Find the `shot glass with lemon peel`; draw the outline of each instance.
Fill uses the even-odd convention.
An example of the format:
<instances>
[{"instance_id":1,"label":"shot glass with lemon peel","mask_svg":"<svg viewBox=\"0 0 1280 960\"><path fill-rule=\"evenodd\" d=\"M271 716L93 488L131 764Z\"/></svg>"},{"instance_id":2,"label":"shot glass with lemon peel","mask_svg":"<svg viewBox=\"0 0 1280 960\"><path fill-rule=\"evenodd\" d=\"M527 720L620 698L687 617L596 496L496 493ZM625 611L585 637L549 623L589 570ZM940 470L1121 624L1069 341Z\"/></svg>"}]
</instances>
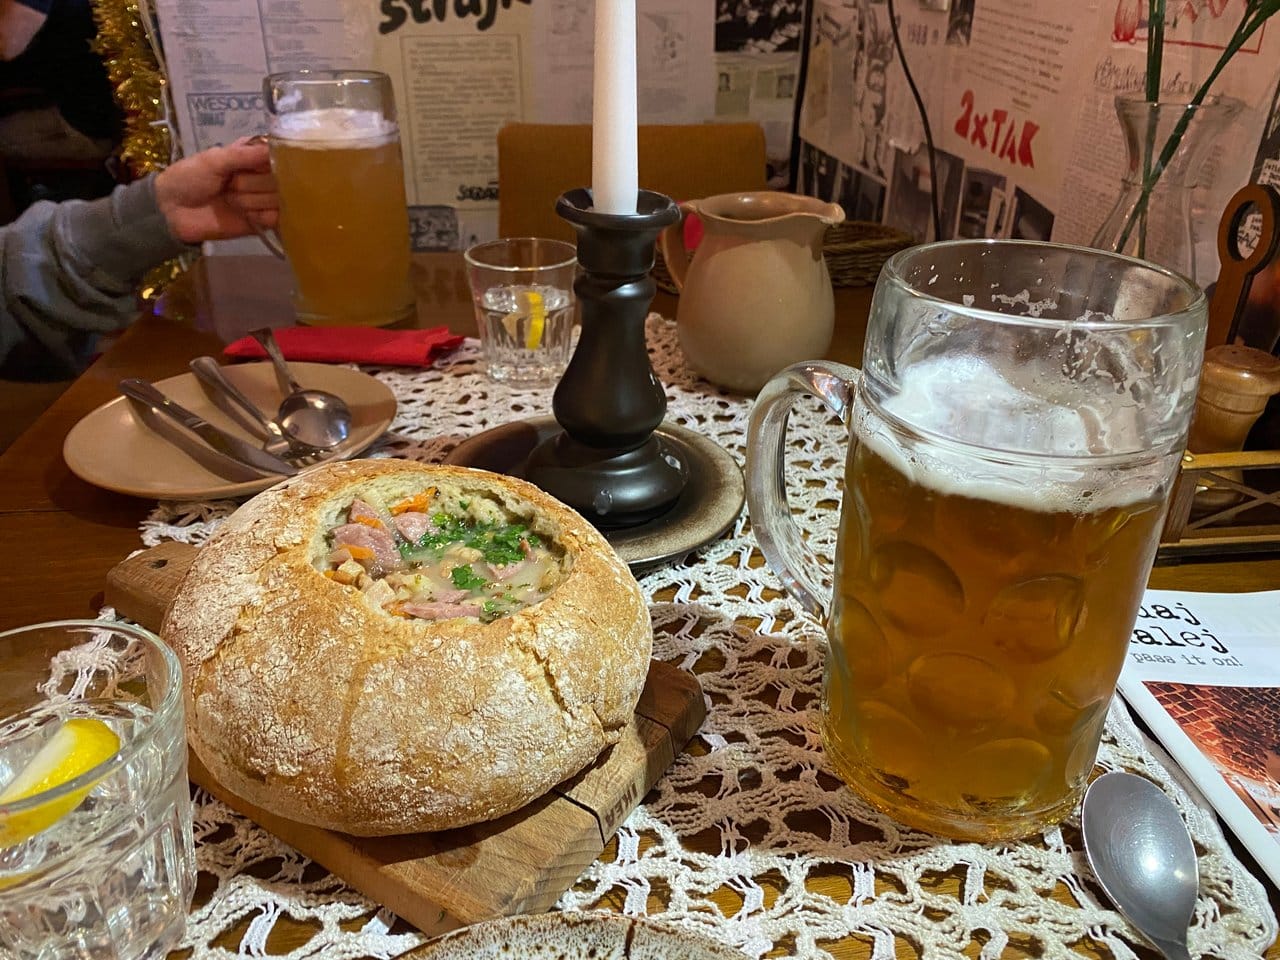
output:
<instances>
[{"instance_id":1,"label":"shot glass with lemon peel","mask_svg":"<svg viewBox=\"0 0 1280 960\"><path fill-rule=\"evenodd\" d=\"M148 631L130 624L101 621L64 621L0 632L0 672L7 680L0 694L0 958L59 960L91 956L105 960L134 960L163 955L180 943L196 882L180 665L175 654Z\"/></svg>"},{"instance_id":2,"label":"shot glass with lemon peel","mask_svg":"<svg viewBox=\"0 0 1280 960\"><path fill-rule=\"evenodd\" d=\"M0 792L0 849L11 847L49 828L80 805L105 774L100 768L118 754L120 738L104 721L94 718L74 718L65 721L32 758Z\"/></svg>"},{"instance_id":3,"label":"shot glass with lemon peel","mask_svg":"<svg viewBox=\"0 0 1280 960\"><path fill-rule=\"evenodd\" d=\"M493 380L525 385L548 384L558 379L569 362L575 313L573 284L578 270L574 245L551 239L526 237L483 242L470 247L464 254L476 312L477 327L485 369Z\"/></svg>"}]
</instances>

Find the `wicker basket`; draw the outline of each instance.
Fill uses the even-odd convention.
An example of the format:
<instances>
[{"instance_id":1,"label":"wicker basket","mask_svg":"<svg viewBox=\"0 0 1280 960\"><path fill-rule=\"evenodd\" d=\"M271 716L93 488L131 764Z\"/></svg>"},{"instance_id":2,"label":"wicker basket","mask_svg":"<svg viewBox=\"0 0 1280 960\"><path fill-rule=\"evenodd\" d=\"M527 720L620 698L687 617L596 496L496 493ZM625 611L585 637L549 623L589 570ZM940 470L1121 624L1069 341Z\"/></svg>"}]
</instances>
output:
<instances>
[{"instance_id":1,"label":"wicker basket","mask_svg":"<svg viewBox=\"0 0 1280 960\"><path fill-rule=\"evenodd\" d=\"M837 287L852 287L872 285L876 282L883 265L889 257L915 243L912 237L896 229L876 223L863 221L847 221L829 228L824 240L824 252L833 285Z\"/></svg>"},{"instance_id":2,"label":"wicker basket","mask_svg":"<svg viewBox=\"0 0 1280 960\"><path fill-rule=\"evenodd\" d=\"M824 254L834 287L854 287L874 284L885 261L895 253L915 243L910 236L895 229L877 223L862 221L848 221L829 228L824 239ZM652 276L660 289L672 294L678 293L660 251L657 251Z\"/></svg>"}]
</instances>

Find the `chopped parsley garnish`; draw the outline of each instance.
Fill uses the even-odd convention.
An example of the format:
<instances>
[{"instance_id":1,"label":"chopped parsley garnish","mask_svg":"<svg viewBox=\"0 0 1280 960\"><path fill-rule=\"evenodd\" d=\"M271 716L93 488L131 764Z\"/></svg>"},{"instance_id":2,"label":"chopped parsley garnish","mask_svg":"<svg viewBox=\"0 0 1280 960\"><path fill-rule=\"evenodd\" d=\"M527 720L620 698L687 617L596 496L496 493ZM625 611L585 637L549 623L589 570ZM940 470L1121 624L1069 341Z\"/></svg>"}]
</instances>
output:
<instances>
[{"instance_id":1,"label":"chopped parsley garnish","mask_svg":"<svg viewBox=\"0 0 1280 960\"><path fill-rule=\"evenodd\" d=\"M532 548L541 542L522 524L496 524L475 522L441 512L432 517L435 532L427 532L416 544L401 545L401 553L406 556L418 550L442 551L451 544L458 543L480 551L485 561L493 566L505 566L520 561L526 555L520 541L525 540Z\"/></svg>"},{"instance_id":2,"label":"chopped parsley garnish","mask_svg":"<svg viewBox=\"0 0 1280 960\"><path fill-rule=\"evenodd\" d=\"M452 581L457 588L470 591L480 589L487 585L489 581L475 573L470 564L464 564L453 568L450 575Z\"/></svg>"},{"instance_id":3,"label":"chopped parsley garnish","mask_svg":"<svg viewBox=\"0 0 1280 960\"><path fill-rule=\"evenodd\" d=\"M481 619L485 622L490 622L512 612L522 605L508 591L500 596L487 599L482 603Z\"/></svg>"}]
</instances>

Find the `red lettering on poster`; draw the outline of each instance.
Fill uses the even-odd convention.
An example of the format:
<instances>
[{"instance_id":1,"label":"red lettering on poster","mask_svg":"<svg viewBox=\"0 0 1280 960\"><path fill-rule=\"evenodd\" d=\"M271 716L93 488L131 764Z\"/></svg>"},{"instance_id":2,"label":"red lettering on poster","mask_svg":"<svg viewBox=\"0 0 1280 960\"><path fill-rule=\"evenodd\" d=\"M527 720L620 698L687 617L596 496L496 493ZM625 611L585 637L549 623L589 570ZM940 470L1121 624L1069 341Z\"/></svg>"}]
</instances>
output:
<instances>
[{"instance_id":1,"label":"red lettering on poster","mask_svg":"<svg viewBox=\"0 0 1280 960\"><path fill-rule=\"evenodd\" d=\"M994 142L999 140L1002 129L1005 122L1008 118L1007 112L1001 109L995 109L992 114L992 118L994 129L992 138Z\"/></svg>"},{"instance_id":2,"label":"red lettering on poster","mask_svg":"<svg viewBox=\"0 0 1280 960\"><path fill-rule=\"evenodd\" d=\"M1006 133L1005 138L1000 148L999 154L999 158L1013 163L1017 162L1015 139L1011 127Z\"/></svg>"},{"instance_id":3,"label":"red lettering on poster","mask_svg":"<svg viewBox=\"0 0 1280 960\"><path fill-rule=\"evenodd\" d=\"M970 142L980 147L986 147L988 143L986 131L986 126L988 119L987 115L983 114L975 114L973 118L973 131L970 137Z\"/></svg>"},{"instance_id":4,"label":"red lettering on poster","mask_svg":"<svg viewBox=\"0 0 1280 960\"><path fill-rule=\"evenodd\" d=\"M972 90L966 90L961 98L962 112L955 125L955 130L957 134L963 138L967 139L969 134L969 122L974 102L974 96Z\"/></svg>"},{"instance_id":5,"label":"red lettering on poster","mask_svg":"<svg viewBox=\"0 0 1280 960\"><path fill-rule=\"evenodd\" d=\"M1031 141L1040 128L1037 124L1029 120L1024 122L1021 133L1018 151L1018 162L1024 166L1034 167L1034 159L1032 151Z\"/></svg>"},{"instance_id":6,"label":"red lettering on poster","mask_svg":"<svg viewBox=\"0 0 1280 960\"><path fill-rule=\"evenodd\" d=\"M1029 119L1021 119L1006 109L997 107L987 112L979 112L974 92L966 89L960 99L961 111L954 124L955 133L976 147L987 150L998 159L1005 160L1012 164L1030 167L1035 166L1032 142L1040 126Z\"/></svg>"}]
</instances>

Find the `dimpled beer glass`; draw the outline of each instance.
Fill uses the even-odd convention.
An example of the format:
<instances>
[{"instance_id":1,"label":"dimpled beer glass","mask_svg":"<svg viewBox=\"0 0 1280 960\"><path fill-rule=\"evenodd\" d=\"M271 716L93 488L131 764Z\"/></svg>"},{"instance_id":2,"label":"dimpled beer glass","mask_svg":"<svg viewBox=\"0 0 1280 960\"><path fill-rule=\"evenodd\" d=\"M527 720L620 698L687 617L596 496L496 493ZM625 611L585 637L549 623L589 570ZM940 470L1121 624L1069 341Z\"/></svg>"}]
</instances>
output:
<instances>
[{"instance_id":1,"label":"dimpled beer glass","mask_svg":"<svg viewBox=\"0 0 1280 960\"><path fill-rule=\"evenodd\" d=\"M321 325L385 325L406 319L415 311L410 279L410 242L401 147L390 80L385 74L365 71L300 71L269 76L264 82L265 98L271 117L268 141L280 198L279 231L284 251L295 275L295 305L300 322Z\"/></svg>"},{"instance_id":2,"label":"dimpled beer glass","mask_svg":"<svg viewBox=\"0 0 1280 960\"><path fill-rule=\"evenodd\" d=\"M862 798L905 824L948 836L981 840L1017 838L1058 821L1077 804L1092 768L1107 711L1155 552L1169 494L1187 434L1204 347L1205 297L1189 280L1144 262L1087 249L1016 241L962 241L909 248L887 262L873 296L862 371L820 360L789 367L760 392L749 433L748 502L754 530L766 560L810 613L824 613L815 558L787 509L783 465L786 414L799 395L814 393L849 424L850 435L828 636L822 715L823 740L830 763Z\"/></svg>"}]
</instances>

